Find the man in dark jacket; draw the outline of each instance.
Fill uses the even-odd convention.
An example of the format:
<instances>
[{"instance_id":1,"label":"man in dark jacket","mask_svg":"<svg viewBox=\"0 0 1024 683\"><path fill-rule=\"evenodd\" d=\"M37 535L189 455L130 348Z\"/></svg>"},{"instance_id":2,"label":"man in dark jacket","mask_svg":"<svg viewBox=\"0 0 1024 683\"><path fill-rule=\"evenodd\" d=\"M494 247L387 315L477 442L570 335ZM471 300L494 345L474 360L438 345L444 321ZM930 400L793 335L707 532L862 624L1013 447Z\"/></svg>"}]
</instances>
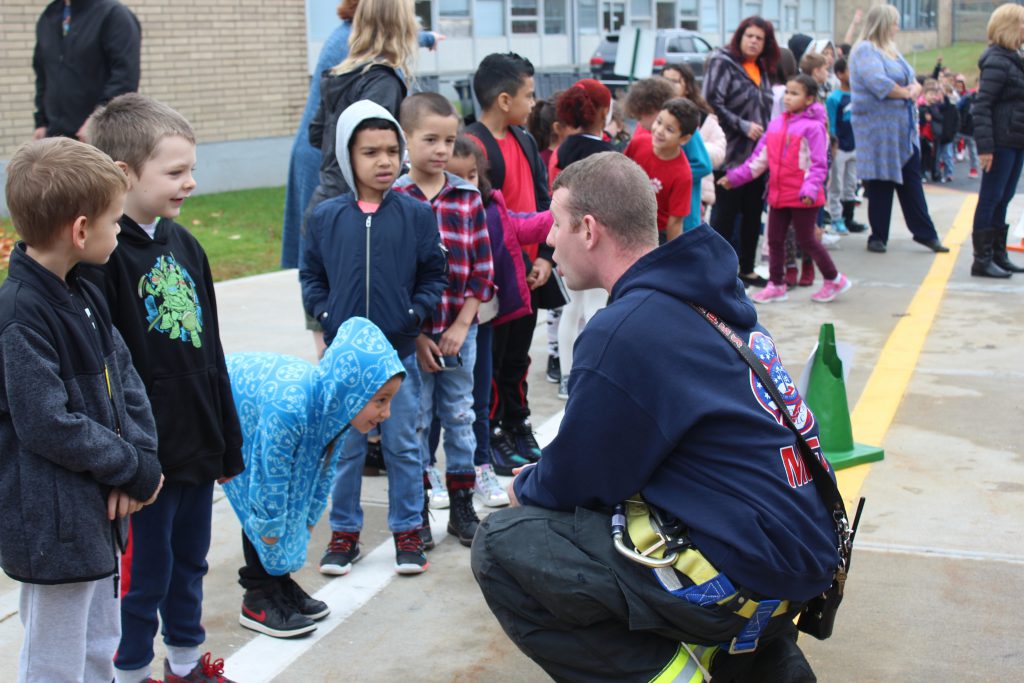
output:
<instances>
[{"instance_id":1,"label":"man in dark jacket","mask_svg":"<svg viewBox=\"0 0 1024 683\"><path fill-rule=\"evenodd\" d=\"M537 464L522 469L508 491L514 507L491 514L481 525L473 544L472 568L487 601L509 636L554 679L580 681L699 680L703 669L730 681L744 668L756 667L746 680L767 680L756 673L784 650L794 663L789 680L813 680L809 667L794 645L792 618L804 602L829 586L839 561L835 527L809 476L794 460L795 438L749 366L690 304L700 304L741 335L785 390L786 408L815 451L818 430L737 278L737 260L729 245L706 225L658 248L655 201L646 173L617 153L602 153L573 164L556 179L552 204L554 223L549 239L567 285L572 289L605 288L610 292L609 306L596 314L576 342L568 403L559 431ZM613 507L639 498L689 542L682 545L694 564L651 569L617 552L610 533ZM630 541L642 544L630 522ZM732 656L727 649L754 653ZM638 520L650 529L646 513ZM750 639L753 622L759 638Z\"/></svg>"},{"instance_id":2,"label":"man in dark jacket","mask_svg":"<svg viewBox=\"0 0 1024 683\"><path fill-rule=\"evenodd\" d=\"M138 90L140 74L140 50L141 30L138 20L130 10L115 0L54 0L44 11L37 23L37 40L33 57L33 67L36 74L35 125L34 139L50 136L64 136L82 139L85 122L95 109L118 95Z\"/></svg>"}]
</instances>

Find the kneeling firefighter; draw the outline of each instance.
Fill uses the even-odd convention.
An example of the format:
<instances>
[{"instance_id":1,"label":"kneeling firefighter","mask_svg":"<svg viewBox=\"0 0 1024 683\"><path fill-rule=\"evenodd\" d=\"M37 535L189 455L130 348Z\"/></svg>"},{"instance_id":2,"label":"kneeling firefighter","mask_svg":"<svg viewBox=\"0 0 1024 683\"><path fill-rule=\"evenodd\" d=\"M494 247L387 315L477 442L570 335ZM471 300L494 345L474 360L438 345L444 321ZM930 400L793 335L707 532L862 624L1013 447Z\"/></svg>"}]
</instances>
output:
<instances>
[{"instance_id":1,"label":"kneeling firefighter","mask_svg":"<svg viewBox=\"0 0 1024 683\"><path fill-rule=\"evenodd\" d=\"M558 433L537 464L521 470L509 488L514 507L493 513L482 523L473 543L472 569L490 608L515 644L558 681L814 681L814 674L796 644L795 616L801 614L801 629L826 638L845 580L851 536L831 469L818 446L817 427L737 277L737 258L730 245L705 224L658 248L655 193L644 171L622 155L604 152L572 165L555 180L552 208L555 222L548 240L567 286L577 291L601 286L610 293L609 305L590 321L576 343L569 399Z\"/></svg>"}]
</instances>

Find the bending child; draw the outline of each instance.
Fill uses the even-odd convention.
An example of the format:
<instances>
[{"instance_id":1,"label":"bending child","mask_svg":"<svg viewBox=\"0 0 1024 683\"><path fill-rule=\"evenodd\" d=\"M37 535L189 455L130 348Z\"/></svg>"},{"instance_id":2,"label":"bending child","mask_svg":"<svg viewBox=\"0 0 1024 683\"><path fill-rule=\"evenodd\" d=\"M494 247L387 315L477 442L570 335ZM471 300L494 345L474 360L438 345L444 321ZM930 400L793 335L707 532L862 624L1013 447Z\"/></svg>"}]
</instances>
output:
<instances>
[{"instance_id":1,"label":"bending child","mask_svg":"<svg viewBox=\"0 0 1024 683\"><path fill-rule=\"evenodd\" d=\"M225 492L242 524L245 565L239 570L239 582L245 590L239 620L242 626L275 637L293 637L314 631L316 621L329 615L327 604L310 597L289 575L304 566L312 528L324 512L337 465L339 445L351 426L363 435L389 418L391 401L406 373L398 356L379 329L365 318L351 318L338 329L318 366L295 357L269 353L240 353L227 356L234 399L241 419L245 471L225 485Z\"/></svg>"}]
</instances>

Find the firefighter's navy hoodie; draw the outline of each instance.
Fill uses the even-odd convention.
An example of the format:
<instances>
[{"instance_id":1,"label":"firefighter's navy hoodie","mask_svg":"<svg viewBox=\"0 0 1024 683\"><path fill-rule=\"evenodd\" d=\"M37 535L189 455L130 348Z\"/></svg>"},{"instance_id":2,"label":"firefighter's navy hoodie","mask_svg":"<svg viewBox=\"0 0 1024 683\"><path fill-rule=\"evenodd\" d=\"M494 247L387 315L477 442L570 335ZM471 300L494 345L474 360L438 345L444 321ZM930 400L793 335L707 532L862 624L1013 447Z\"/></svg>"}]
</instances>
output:
<instances>
[{"instance_id":1,"label":"firefighter's navy hoodie","mask_svg":"<svg viewBox=\"0 0 1024 683\"><path fill-rule=\"evenodd\" d=\"M83 267L83 276L100 286L109 306L113 323L126 342L150 400L158 434L158 455L167 481L191 485L206 484L218 478L235 476L243 470L241 433L220 338L213 279L206 254L194 236L172 220L160 218L152 238L128 216L121 217L117 247L104 267Z\"/></svg>"},{"instance_id":2,"label":"firefighter's navy hoodie","mask_svg":"<svg viewBox=\"0 0 1024 683\"><path fill-rule=\"evenodd\" d=\"M774 407L739 354L687 302L699 303L726 321L758 354L784 394L795 421L809 440L817 437L817 425L778 358L775 348L736 276L738 261L729 244L704 224L642 257L615 284L607 307L595 315L576 342L569 399L559 431L536 466L523 471L515 481L515 492L522 503L551 509L602 508L619 503L639 490L645 499L689 525L691 538L712 564L737 584L767 597L805 600L828 587L839 560L833 523L800 461L793 433L782 424Z\"/></svg>"},{"instance_id":3,"label":"firefighter's navy hoodie","mask_svg":"<svg viewBox=\"0 0 1024 683\"><path fill-rule=\"evenodd\" d=\"M353 316L366 317L378 326L403 359L413 353L421 325L430 317L448 284L447 258L442 247L436 219L430 205L388 188L375 213L364 213L353 191L321 202L310 215L300 275L305 312L322 323L326 344L330 344L340 325ZM363 100L352 105L343 112L338 121L336 148L339 165L348 185L356 187L347 146L358 124L367 119L384 119L393 123L399 131L400 158L404 155L405 141L396 121L386 109L372 102Z\"/></svg>"}]
</instances>

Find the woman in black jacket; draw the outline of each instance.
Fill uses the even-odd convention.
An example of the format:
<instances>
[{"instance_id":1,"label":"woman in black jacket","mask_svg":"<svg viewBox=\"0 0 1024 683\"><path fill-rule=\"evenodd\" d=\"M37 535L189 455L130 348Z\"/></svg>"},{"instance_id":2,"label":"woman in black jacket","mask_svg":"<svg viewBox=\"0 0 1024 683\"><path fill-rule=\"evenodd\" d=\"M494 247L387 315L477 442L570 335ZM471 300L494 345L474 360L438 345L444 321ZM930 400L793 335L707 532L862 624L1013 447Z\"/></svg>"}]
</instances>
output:
<instances>
[{"instance_id":1,"label":"woman in black jacket","mask_svg":"<svg viewBox=\"0 0 1024 683\"><path fill-rule=\"evenodd\" d=\"M720 172L716 172L716 177L746 161L770 121L773 98L769 74L774 74L780 55L772 24L756 15L743 20L736 29L729 46L717 50L708 60L703 87L704 98L713 109L726 136L727 146L725 162ZM762 177L739 188L728 190L716 185L716 201L712 224L716 231L730 241L738 217L740 224L739 276L745 286L764 286L768 283L754 272L757 242L760 231L766 176Z\"/></svg>"},{"instance_id":2,"label":"woman in black jacket","mask_svg":"<svg viewBox=\"0 0 1024 683\"><path fill-rule=\"evenodd\" d=\"M974 129L980 164L983 173L973 225L973 243L974 259L971 270L973 276L997 278L1005 278L1024 269L1009 261L1006 251L1008 227L1005 220L1008 204L1015 194L1024 161L1024 64L1020 52L1024 37L1024 6L1008 3L996 9L991 16L987 30L989 45L979 60L980 73L979 86L973 107Z\"/></svg>"}]
</instances>

